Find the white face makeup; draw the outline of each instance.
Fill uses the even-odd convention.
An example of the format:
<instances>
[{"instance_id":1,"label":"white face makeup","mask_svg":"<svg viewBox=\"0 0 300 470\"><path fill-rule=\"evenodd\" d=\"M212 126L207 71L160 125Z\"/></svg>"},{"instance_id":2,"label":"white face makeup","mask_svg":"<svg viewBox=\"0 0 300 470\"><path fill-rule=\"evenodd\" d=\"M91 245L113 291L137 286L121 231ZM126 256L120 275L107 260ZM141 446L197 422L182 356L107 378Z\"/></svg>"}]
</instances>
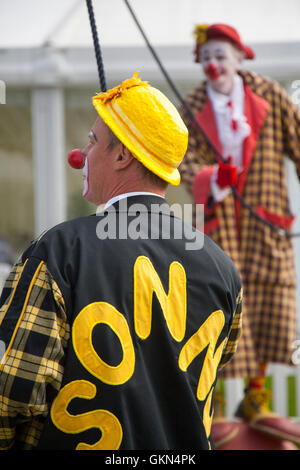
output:
<instances>
[{"instance_id":1,"label":"white face makeup","mask_svg":"<svg viewBox=\"0 0 300 470\"><path fill-rule=\"evenodd\" d=\"M229 42L220 40L209 40L201 47L200 56L200 60L202 64L204 72L206 75L213 89L221 93L230 94L233 84L233 78L239 69L241 61L241 55Z\"/></svg>"},{"instance_id":2,"label":"white face makeup","mask_svg":"<svg viewBox=\"0 0 300 470\"><path fill-rule=\"evenodd\" d=\"M82 170L83 178L83 192L82 194L84 198L85 198L89 191L89 171L88 162L88 158L85 158L85 161L84 166Z\"/></svg>"},{"instance_id":3,"label":"white face makeup","mask_svg":"<svg viewBox=\"0 0 300 470\"><path fill-rule=\"evenodd\" d=\"M89 191L89 161L87 156L85 156L85 160L84 165L82 170L83 178L83 192L82 194L84 198L88 195ZM95 139L95 136L92 130L91 130L88 135L90 143L89 143L87 147L88 149L91 147L92 143Z\"/></svg>"},{"instance_id":4,"label":"white face makeup","mask_svg":"<svg viewBox=\"0 0 300 470\"><path fill-rule=\"evenodd\" d=\"M107 127L99 116L95 122L92 129L89 134L89 142L82 152L85 158L85 162L82 171L84 183L83 193L83 197L90 202L97 205L107 202L109 196L113 185L113 179L115 174L114 169L114 160L112 157L116 150L109 148L110 139Z\"/></svg>"}]
</instances>

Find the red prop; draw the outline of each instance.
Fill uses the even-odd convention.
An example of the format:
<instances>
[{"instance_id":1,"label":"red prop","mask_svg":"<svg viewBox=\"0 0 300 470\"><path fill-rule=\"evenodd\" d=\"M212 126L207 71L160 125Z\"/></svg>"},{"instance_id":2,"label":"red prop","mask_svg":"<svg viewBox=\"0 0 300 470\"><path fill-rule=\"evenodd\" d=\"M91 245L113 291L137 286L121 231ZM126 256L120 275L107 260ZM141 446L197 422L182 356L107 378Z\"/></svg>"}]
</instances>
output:
<instances>
[{"instance_id":1,"label":"red prop","mask_svg":"<svg viewBox=\"0 0 300 470\"><path fill-rule=\"evenodd\" d=\"M288 440L272 437L252 429L248 424L241 422L232 422L231 436L227 439L223 439L223 442L219 441L219 446L215 443L217 450L298 450L297 446ZM216 430L213 424L212 426L212 438L216 437L218 439L221 434L220 429ZM236 433L232 432L235 428Z\"/></svg>"},{"instance_id":2,"label":"red prop","mask_svg":"<svg viewBox=\"0 0 300 470\"><path fill-rule=\"evenodd\" d=\"M71 151L68 156L68 162L71 167L75 169L82 169L84 165L85 159L84 155L82 153L79 149L75 149Z\"/></svg>"},{"instance_id":3,"label":"red prop","mask_svg":"<svg viewBox=\"0 0 300 470\"><path fill-rule=\"evenodd\" d=\"M227 163L219 162L218 172L217 175L217 183L221 189L227 186L235 186L237 183L237 168L235 165L231 165L231 158L229 157L228 161L229 161L228 165Z\"/></svg>"}]
</instances>

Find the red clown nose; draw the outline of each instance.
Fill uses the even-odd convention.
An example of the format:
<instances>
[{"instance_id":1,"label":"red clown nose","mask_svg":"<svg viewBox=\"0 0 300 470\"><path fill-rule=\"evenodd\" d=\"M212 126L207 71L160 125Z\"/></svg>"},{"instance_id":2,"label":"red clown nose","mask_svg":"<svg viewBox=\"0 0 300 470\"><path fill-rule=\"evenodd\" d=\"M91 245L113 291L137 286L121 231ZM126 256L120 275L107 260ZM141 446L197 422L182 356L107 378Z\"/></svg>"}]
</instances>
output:
<instances>
[{"instance_id":1,"label":"red clown nose","mask_svg":"<svg viewBox=\"0 0 300 470\"><path fill-rule=\"evenodd\" d=\"M81 151L79 149L75 149L71 151L68 156L68 162L71 167L75 169L82 169L84 165L85 158Z\"/></svg>"},{"instance_id":2,"label":"red clown nose","mask_svg":"<svg viewBox=\"0 0 300 470\"><path fill-rule=\"evenodd\" d=\"M214 64L208 64L210 65L205 68L205 72L209 77L210 79L214 80L218 78L220 76L220 72L218 70L218 66L217 66Z\"/></svg>"}]
</instances>

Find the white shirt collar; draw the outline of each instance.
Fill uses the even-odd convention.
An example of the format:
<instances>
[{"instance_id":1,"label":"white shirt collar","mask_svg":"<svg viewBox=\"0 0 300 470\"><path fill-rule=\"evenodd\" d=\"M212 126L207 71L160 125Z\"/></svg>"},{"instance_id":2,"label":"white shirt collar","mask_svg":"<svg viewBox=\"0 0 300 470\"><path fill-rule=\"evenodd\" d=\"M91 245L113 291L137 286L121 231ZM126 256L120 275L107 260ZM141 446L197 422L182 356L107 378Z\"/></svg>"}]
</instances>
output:
<instances>
[{"instance_id":1,"label":"white shirt collar","mask_svg":"<svg viewBox=\"0 0 300 470\"><path fill-rule=\"evenodd\" d=\"M146 192L139 191L135 192L130 192L121 194L114 197L110 199L103 205L97 207L97 213L101 212L104 210L105 210L110 206L116 202L122 199L133 196L142 195L161 197L163 200L163 197L156 193L150 192Z\"/></svg>"}]
</instances>

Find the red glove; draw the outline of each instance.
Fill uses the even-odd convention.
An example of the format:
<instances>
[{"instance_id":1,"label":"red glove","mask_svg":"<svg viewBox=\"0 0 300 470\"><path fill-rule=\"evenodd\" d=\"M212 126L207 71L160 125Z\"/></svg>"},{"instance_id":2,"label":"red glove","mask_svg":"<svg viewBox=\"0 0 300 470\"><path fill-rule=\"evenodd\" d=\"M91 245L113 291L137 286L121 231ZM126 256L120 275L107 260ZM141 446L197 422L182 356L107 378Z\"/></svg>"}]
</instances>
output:
<instances>
[{"instance_id":1,"label":"red glove","mask_svg":"<svg viewBox=\"0 0 300 470\"><path fill-rule=\"evenodd\" d=\"M227 186L235 186L237 183L237 178L238 174L237 172L237 168L235 165L231 165L232 158L230 156L228 159L228 163L219 162L219 165L217 175L217 179L216 181L220 188L223 188Z\"/></svg>"}]
</instances>

